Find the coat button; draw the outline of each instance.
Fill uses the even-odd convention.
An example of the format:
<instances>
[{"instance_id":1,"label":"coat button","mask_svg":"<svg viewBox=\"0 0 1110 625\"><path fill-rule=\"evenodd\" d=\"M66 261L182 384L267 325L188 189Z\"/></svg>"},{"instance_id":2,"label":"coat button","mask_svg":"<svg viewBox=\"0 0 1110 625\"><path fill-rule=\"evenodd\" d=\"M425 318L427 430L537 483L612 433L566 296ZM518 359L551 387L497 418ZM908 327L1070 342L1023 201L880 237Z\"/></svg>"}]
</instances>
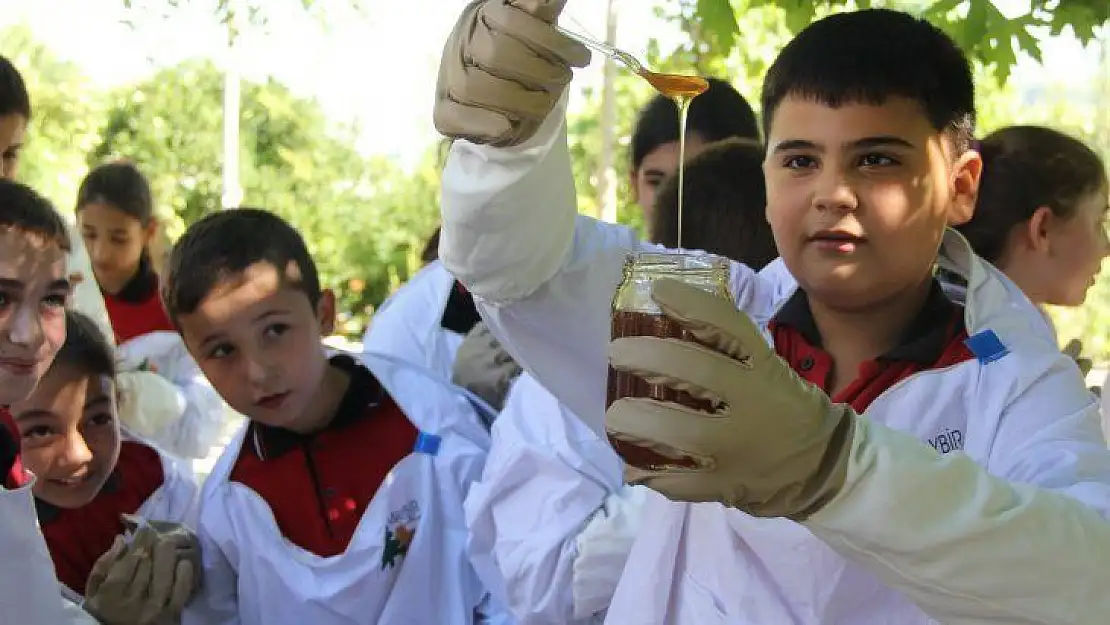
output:
<instances>
[{"instance_id":1,"label":"coat button","mask_svg":"<svg viewBox=\"0 0 1110 625\"><path fill-rule=\"evenodd\" d=\"M799 364L799 367L802 372L808 372L813 369L815 363L814 359L810 356L805 356Z\"/></svg>"}]
</instances>

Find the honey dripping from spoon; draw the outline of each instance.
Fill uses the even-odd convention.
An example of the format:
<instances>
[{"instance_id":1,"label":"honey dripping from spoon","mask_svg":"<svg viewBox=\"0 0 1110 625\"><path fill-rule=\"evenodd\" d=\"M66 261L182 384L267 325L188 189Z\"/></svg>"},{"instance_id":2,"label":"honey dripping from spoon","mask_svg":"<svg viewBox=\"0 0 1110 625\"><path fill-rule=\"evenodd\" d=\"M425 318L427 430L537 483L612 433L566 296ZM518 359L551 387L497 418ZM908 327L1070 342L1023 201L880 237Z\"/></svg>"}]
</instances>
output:
<instances>
[{"instance_id":1,"label":"honey dripping from spoon","mask_svg":"<svg viewBox=\"0 0 1110 625\"><path fill-rule=\"evenodd\" d=\"M686 131L688 110L693 99L707 90L709 86L708 81L703 77L652 72L645 70L639 73L644 79L663 95L675 100L679 114L679 149L677 209L677 247L683 250L683 219Z\"/></svg>"}]
</instances>

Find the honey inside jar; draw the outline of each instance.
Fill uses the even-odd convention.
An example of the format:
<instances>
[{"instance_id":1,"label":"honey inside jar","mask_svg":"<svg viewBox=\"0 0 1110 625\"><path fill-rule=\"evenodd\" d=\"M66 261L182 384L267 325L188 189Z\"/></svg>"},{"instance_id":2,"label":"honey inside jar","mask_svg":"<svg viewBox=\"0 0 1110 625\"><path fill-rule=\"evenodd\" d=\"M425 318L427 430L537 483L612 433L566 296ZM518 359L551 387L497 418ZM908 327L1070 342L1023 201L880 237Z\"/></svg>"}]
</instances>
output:
<instances>
[{"instance_id":1,"label":"honey inside jar","mask_svg":"<svg viewBox=\"0 0 1110 625\"><path fill-rule=\"evenodd\" d=\"M664 315L651 297L651 286L658 278L673 278L731 300L728 284L729 268L727 261L706 254L631 253L626 257L623 280L613 300L611 323L611 338L645 336L695 341L693 336L677 322ZM711 402L663 385L654 385L634 374L618 371L610 367L608 373L607 406L621 398L645 398L676 403L699 411L711 411L715 408ZM644 448L610 438L610 443L627 464L642 468L650 468L662 465L695 466L691 459L679 460L666 457Z\"/></svg>"}]
</instances>

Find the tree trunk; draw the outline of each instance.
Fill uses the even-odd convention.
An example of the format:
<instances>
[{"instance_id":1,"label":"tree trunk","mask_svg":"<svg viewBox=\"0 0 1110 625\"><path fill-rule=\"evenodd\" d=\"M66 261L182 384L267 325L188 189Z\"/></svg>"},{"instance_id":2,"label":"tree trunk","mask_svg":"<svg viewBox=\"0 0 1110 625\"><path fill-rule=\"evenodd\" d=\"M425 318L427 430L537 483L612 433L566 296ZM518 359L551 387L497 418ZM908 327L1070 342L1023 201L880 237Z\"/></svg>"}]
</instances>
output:
<instances>
[{"instance_id":1,"label":"tree trunk","mask_svg":"<svg viewBox=\"0 0 1110 625\"><path fill-rule=\"evenodd\" d=\"M600 121L601 145L596 174L599 213L602 220L613 223L617 222L617 183L615 167L616 121L616 105L615 86L617 69L613 61L606 59L604 63ZM617 21L616 5L619 0L607 0L606 42L612 45L616 45Z\"/></svg>"}]
</instances>

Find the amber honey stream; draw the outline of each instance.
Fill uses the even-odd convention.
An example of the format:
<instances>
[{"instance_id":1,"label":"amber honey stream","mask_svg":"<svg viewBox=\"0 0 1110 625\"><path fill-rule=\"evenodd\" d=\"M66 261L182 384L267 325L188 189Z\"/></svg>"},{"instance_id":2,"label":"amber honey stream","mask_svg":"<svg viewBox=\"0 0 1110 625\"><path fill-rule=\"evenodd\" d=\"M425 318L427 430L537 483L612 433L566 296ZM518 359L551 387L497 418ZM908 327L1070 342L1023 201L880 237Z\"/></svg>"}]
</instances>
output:
<instances>
[{"instance_id":1,"label":"amber honey stream","mask_svg":"<svg viewBox=\"0 0 1110 625\"><path fill-rule=\"evenodd\" d=\"M708 89L708 83L703 77L656 73L645 71L640 75L663 95L675 100L679 113L679 151L677 207L677 248L683 249L683 235L684 179L687 115L692 100Z\"/></svg>"}]
</instances>

